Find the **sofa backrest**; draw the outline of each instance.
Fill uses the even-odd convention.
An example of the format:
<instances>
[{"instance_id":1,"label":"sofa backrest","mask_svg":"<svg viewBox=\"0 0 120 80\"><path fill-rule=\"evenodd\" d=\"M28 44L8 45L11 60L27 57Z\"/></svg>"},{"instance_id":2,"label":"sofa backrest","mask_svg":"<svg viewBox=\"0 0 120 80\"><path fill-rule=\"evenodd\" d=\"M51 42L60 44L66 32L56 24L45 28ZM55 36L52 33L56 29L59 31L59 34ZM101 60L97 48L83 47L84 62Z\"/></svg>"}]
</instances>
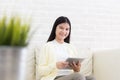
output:
<instances>
[{"instance_id":1,"label":"sofa backrest","mask_svg":"<svg viewBox=\"0 0 120 80\"><path fill-rule=\"evenodd\" d=\"M94 75L96 78L96 80L120 80L120 49L115 49L117 50L110 50L98 51L94 52L94 59L93 57L94 61Z\"/></svg>"}]
</instances>

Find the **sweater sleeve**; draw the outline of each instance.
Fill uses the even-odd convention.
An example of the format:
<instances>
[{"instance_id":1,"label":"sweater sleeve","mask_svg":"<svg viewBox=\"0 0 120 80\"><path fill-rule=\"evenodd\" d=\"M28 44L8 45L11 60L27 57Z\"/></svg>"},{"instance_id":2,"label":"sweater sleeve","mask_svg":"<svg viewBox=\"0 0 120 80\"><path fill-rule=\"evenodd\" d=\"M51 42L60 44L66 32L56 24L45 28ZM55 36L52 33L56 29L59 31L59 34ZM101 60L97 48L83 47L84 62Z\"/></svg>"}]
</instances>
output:
<instances>
[{"instance_id":1,"label":"sweater sleeve","mask_svg":"<svg viewBox=\"0 0 120 80\"><path fill-rule=\"evenodd\" d=\"M37 71L40 76L43 76L48 75L56 69L57 69L56 66L56 64L54 56L51 51L52 51L51 48L51 46L47 45L43 45L45 46L41 47L40 52L38 58L38 71Z\"/></svg>"}]
</instances>

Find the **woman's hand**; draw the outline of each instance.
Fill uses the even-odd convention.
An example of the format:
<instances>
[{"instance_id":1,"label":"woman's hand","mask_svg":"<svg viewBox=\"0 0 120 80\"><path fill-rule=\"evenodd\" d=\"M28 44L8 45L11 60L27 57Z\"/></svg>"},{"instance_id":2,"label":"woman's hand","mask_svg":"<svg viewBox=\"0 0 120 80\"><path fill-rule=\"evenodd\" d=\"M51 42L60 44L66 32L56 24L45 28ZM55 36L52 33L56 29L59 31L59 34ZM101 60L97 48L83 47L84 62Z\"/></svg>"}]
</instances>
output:
<instances>
[{"instance_id":1,"label":"woman's hand","mask_svg":"<svg viewBox=\"0 0 120 80\"><path fill-rule=\"evenodd\" d=\"M79 61L76 63L74 62L70 64L70 66L74 71L75 72L79 72L81 67L80 61Z\"/></svg>"},{"instance_id":2,"label":"woman's hand","mask_svg":"<svg viewBox=\"0 0 120 80\"><path fill-rule=\"evenodd\" d=\"M58 69L62 69L67 67L68 66L68 62L62 61L58 61L60 62L56 62L56 66Z\"/></svg>"}]
</instances>

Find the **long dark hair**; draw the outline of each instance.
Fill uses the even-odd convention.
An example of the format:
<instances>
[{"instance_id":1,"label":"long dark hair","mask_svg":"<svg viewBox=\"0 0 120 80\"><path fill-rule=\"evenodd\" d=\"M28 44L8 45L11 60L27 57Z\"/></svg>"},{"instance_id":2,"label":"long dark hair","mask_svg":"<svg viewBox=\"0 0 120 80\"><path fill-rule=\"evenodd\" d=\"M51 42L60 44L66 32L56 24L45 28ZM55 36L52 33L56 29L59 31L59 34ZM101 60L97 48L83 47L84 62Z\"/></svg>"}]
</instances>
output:
<instances>
[{"instance_id":1,"label":"long dark hair","mask_svg":"<svg viewBox=\"0 0 120 80\"><path fill-rule=\"evenodd\" d=\"M51 33L47 41L48 42L54 40L56 35L55 34L56 29L57 25L61 24L62 23L68 23L70 27L70 31L68 36L64 39L65 42L70 43L70 39L71 31L71 25L70 21L67 17L63 16L59 16L61 17L58 17L54 23Z\"/></svg>"}]
</instances>

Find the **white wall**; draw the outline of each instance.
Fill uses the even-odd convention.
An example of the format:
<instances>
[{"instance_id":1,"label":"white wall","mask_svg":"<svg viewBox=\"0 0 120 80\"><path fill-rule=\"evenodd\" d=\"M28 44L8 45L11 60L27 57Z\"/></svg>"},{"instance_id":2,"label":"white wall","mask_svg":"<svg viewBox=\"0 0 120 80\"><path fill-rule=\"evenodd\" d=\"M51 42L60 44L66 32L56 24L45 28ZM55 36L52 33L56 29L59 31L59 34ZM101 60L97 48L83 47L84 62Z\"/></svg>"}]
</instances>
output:
<instances>
[{"instance_id":1,"label":"white wall","mask_svg":"<svg viewBox=\"0 0 120 80\"><path fill-rule=\"evenodd\" d=\"M72 43L81 48L90 48L93 50L115 48L120 48L120 24L120 1L118 0L0 0L0 18L5 12L8 16L12 15L16 15L16 14L21 16L24 18L28 18L32 17L32 25L31 23L32 28L37 28L37 30L31 41L31 45L32 47L36 46L40 46L41 44L45 43L49 35L53 24L56 18L62 15L66 16L71 20L72 26L72 30L71 43Z\"/></svg>"}]
</instances>

